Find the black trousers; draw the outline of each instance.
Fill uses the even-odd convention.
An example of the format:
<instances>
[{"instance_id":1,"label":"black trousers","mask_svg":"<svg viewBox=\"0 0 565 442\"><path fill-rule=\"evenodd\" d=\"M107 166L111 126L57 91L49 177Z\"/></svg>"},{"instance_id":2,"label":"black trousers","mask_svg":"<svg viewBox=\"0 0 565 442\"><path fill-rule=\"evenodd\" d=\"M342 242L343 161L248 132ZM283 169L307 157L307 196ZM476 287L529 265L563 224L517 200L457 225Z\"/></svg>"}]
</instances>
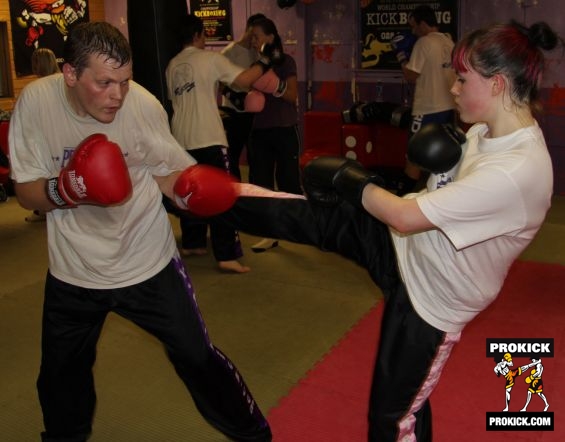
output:
<instances>
[{"instance_id":1,"label":"black trousers","mask_svg":"<svg viewBox=\"0 0 565 442\"><path fill-rule=\"evenodd\" d=\"M111 311L133 322L156 337L162 342L177 373L185 384L202 416L214 427L235 441L271 441L270 428L233 363L211 343L198 307L192 285L180 257L175 257L162 271L145 282L124 288L103 290L87 289L64 283L48 273L46 281L42 331L42 357L37 386L44 419L45 430L42 434L42 441L86 442L91 430L96 400L92 369L96 358L96 346L107 315Z\"/></svg>"},{"instance_id":2,"label":"black trousers","mask_svg":"<svg viewBox=\"0 0 565 442\"><path fill-rule=\"evenodd\" d=\"M217 223L214 219L201 218L195 217L185 212L179 212L181 232L181 243L183 249L206 248L208 227L210 228L210 239L214 256L217 261L228 261L237 259L243 256L243 253L239 237L238 232L231 227L221 223ZM189 154L193 156L199 163L210 165L227 170L229 161L225 154L222 146L212 146L204 148L189 150Z\"/></svg>"},{"instance_id":3,"label":"black trousers","mask_svg":"<svg viewBox=\"0 0 565 442\"><path fill-rule=\"evenodd\" d=\"M437 382L454 342L446 342L447 335L423 321L414 310L398 272L396 255L388 227L365 211L344 201L331 207L321 207L306 200L277 198L241 197L232 210L220 216L223 220L238 229L259 236L266 236L315 246L325 251L336 252L366 268L374 282L380 287L385 297L385 309L381 329L379 348L374 370L369 407L369 431L368 440L372 442L384 442L402 440L409 435L415 435L417 442L431 441L431 409L428 398Z\"/></svg>"},{"instance_id":4,"label":"black trousers","mask_svg":"<svg viewBox=\"0 0 565 442\"><path fill-rule=\"evenodd\" d=\"M276 127L265 129L254 129L251 133L248 149L249 171L249 182L267 188L295 194L302 194L298 155L299 157L300 144L297 126L289 127Z\"/></svg>"},{"instance_id":5,"label":"black trousers","mask_svg":"<svg viewBox=\"0 0 565 442\"><path fill-rule=\"evenodd\" d=\"M240 161L243 150L248 145L254 114L246 112L239 112L226 108L222 108L226 114L222 119L228 143L228 147L227 152L229 160L229 172L241 181Z\"/></svg>"}]
</instances>

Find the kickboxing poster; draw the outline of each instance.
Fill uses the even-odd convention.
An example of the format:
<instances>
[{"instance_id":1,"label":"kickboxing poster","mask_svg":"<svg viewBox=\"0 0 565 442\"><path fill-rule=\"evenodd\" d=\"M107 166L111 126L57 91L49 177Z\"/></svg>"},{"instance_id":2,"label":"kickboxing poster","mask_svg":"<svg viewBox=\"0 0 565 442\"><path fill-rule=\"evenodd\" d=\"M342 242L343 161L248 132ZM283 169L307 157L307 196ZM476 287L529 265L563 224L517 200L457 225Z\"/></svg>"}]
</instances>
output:
<instances>
[{"instance_id":1,"label":"kickboxing poster","mask_svg":"<svg viewBox=\"0 0 565 442\"><path fill-rule=\"evenodd\" d=\"M361 60L360 65L362 69L400 70L400 66L390 44L391 38L400 33L410 33L411 29L408 23L408 17L413 9L421 5L429 5L436 13L438 20L440 32L450 33L455 42L458 34L458 1L446 0L415 1L411 0L360 0L360 10Z\"/></svg>"},{"instance_id":2,"label":"kickboxing poster","mask_svg":"<svg viewBox=\"0 0 565 442\"><path fill-rule=\"evenodd\" d=\"M204 23L204 30L206 37L206 43L233 41L233 35L231 15L231 0L190 0L190 13L201 18Z\"/></svg>"},{"instance_id":3,"label":"kickboxing poster","mask_svg":"<svg viewBox=\"0 0 565 442\"><path fill-rule=\"evenodd\" d=\"M64 42L72 26L89 19L88 6L88 0L10 0L11 24L15 68L17 76L31 75L31 56L34 50L39 47L50 48L55 54L60 65L63 61L63 50Z\"/></svg>"}]
</instances>

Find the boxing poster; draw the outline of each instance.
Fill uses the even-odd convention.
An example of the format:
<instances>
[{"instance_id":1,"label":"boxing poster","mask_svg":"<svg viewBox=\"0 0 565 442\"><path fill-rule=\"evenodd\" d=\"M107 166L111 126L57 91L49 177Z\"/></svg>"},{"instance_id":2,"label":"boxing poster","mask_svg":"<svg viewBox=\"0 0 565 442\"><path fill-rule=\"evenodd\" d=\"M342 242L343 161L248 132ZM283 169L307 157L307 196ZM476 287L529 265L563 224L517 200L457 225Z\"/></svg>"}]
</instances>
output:
<instances>
[{"instance_id":1,"label":"boxing poster","mask_svg":"<svg viewBox=\"0 0 565 442\"><path fill-rule=\"evenodd\" d=\"M39 47L50 48L55 54L59 63L64 62L63 55L64 42L71 28L81 22L89 20L88 5L88 0L10 0L11 26L15 68L17 76L24 76L32 74L31 67L31 56L34 50Z\"/></svg>"},{"instance_id":2,"label":"boxing poster","mask_svg":"<svg viewBox=\"0 0 565 442\"><path fill-rule=\"evenodd\" d=\"M207 44L218 42L233 41L233 35L231 15L231 0L190 0L190 13L199 17L204 21L204 30Z\"/></svg>"},{"instance_id":3,"label":"boxing poster","mask_svg":"<svg viewBox=\"0 0 565 442\"><path fill-rule=\"evenodd\" d=\"M436 13L440 32L450 33L455 42L458 34L458 1L448 0L430 0L426 1L400 0L360 0L360 8L361 60L360 65L362 69L399 70L400 66L390 44L391 39L398 34L412 32L408 20L411 11L421 5L429 5Z\"/></svg>"}]
</instances>

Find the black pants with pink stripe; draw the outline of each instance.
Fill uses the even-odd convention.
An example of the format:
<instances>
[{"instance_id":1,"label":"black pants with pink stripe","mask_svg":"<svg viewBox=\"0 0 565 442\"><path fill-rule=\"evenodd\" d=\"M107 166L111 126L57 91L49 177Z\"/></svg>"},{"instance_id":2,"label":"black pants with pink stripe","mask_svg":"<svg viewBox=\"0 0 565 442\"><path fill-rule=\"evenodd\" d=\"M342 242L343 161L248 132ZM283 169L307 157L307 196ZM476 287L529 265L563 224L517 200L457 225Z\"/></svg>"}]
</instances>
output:
<instances>
[{"instance_id":1,"label":"black pants with pink stripe","mask_svg":"<svg viewBox=\"0 0 565 442\"><path fill-rule=\"evenodd\" d=\"M62 282L48 273L46 282L42 330L42 357L37 386L44 419L45 430L42 434L42 441L86 442L91 430L96 400L92 369L96 359L96 346L106 317L110 311L130 320L162 341L175 370L185 384L202 416L213 426L235 441L271 441L271 433L266 421L233 363L210 342L195 297L191 282L179 257L175 257L163 270L145 282L119 289L86 289ZM190 440L188 433L185 440Z\"/></svg>"},{"instance_id":2,"label":"black pants with pink stripe","mask_svg":"<svg viewBox=\"0 0 565 442\"><path fill-rule=\"evenodd\" d=\"M431 441L431 411L428 399L439 378L443 366L456 339L424 322L414 310L398 273L396 257L388 227L363 210L345 202L329 207L320 207L306 200L265 197L241 197L233 209L221 216L223 220L238 229L255 235L276 238L316 246L322 250L336 252L366 268L374 281L385 294L385 310L381 328L381 335L370 398L368 440L378 442L398 441Z\"/></svg>"}]
</instances>

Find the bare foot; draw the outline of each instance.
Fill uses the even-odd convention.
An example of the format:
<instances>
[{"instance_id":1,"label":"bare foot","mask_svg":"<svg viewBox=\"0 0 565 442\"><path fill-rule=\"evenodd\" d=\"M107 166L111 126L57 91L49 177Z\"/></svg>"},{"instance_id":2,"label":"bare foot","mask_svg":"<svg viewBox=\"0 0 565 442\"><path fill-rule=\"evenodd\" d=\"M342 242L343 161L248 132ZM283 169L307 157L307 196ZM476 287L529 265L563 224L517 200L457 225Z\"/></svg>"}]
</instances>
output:
<instances>
[{"instance_id":1,"label":"bare foot","mask_svg":"<svg viewBox=\"0 0 565 442\"><path fill-rule=\"evenodd\" d=\"M218 261L218 265L219 269L226 272L241 273L246 273L250 271L250 267L242 265L239 261L235 260L231 260L227 261Z\"/></svg>"},{"instance_id":2,"label":"bare foot","mask_svg":"<svg viewBox=\"0 0 565 442\"><path fill-rule=\"evenodd\" d=\"M181 249L181 255L186 257L191 256L202 256L206 254L207 254L207 249L203 248L187 249L182 248L184 249Z\"/></svg>"}]
</instances>

